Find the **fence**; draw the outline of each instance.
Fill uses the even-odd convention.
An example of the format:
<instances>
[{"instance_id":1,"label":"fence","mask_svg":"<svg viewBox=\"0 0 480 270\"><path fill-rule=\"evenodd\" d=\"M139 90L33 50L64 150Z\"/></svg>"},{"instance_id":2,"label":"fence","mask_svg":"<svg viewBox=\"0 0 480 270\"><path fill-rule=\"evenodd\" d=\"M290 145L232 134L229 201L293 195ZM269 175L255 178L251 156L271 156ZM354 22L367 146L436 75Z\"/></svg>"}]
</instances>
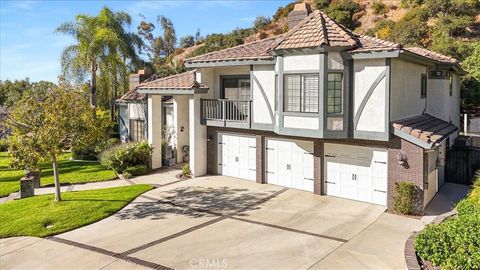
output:
<instances>
[{"instance_id":1,"label":"fence","mask_svg":"<svg viewBox=\"0 0 480 270\"><path fill-rule=\"evenodd\" d=\"M446 176L446 181L448 182L467 185L471 185L475 177L475 172L480 169L480 148L472 147L468 147L466 148L454 148L447 151Z\"/></svg>"}]
</instances>

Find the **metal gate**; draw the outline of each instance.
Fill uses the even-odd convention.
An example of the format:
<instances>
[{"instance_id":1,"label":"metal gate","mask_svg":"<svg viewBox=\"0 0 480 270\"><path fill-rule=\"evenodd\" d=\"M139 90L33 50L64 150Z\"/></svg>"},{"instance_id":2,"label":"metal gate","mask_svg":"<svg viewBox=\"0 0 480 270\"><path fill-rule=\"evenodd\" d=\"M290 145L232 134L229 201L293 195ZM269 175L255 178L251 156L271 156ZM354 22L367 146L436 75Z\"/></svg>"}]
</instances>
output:
<instances>
[{"instance_id":1,"label":"metal gate","mask_svg":"<svg viewBox=\"0 0 480 270\"><path fill-rule=\"evenodd\" d=\"M480 169L480 148L469 147L467 148L454 148L447 151L446 176L446 181L449 182L458 184L471 185L475 177L475 172Z\"/></svg>"}]
</instances>

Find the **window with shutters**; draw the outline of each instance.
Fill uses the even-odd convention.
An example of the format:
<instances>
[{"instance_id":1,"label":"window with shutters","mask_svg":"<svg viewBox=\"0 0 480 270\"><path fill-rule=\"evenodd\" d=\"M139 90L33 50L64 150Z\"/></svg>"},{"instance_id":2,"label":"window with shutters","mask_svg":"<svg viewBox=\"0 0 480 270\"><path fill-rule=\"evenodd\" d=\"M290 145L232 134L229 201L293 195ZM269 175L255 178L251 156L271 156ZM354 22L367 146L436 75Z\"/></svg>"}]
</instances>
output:
<instances>
[{"instance_id":1,"label":"window with shutters","mask_svg":"<svg viewBox=\"0 0 480 270\"><path fill-rule=\"evenodd\" d=\"M287 112L295 112L318 113L319 101L319 79L318 74L289 74L284 76L284 110Z\"/></svg>"}]
</instances>

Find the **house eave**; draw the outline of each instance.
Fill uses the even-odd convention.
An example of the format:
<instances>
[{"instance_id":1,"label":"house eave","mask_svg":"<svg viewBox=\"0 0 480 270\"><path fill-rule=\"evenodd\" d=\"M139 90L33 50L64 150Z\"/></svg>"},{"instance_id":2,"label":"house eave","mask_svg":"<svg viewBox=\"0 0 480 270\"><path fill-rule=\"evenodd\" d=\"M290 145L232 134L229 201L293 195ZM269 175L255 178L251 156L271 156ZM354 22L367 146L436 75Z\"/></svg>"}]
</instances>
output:
<instances>
[{"instance_id":1,"label":"house eave","mask_svg":"<svg viewBox=\"0 0 480 270\"><path fill-rule=\"evenodd\" d=\"M168 95L188 95L199 94L203 94L207 93L209 89L207 88L203 88L183 89L177 89L171 88L173 89L159 88L139 88L137 89L138 93L147 94Z\"/></svg>"},{"instance_id":2,"label":"house eave","mask_svg":"<svg viewBox=\"0 0 480 270\"><path fill-rule=\"evenodd\" d=\"M386 58L394 58L399 57L400 51L400 50L396 49L398 50L392 50L372 51L364 51L358 52L350 51L342 52L341 55L346 59L365 59Z\"/></svg>"},{"instance_id":3,"label":"house eave","mask_svg":"<svg viewBox=\"0 0 480 270\"><path fill-rule=\"evenodd\" d=\"M275 64L275 59L252 59L248 60L222 60L195 62L185 62L185 67L190 68L194 68L215 67L221 67L236 66L257 65L270 65Z\"/></svg>"},{"instance_id":4,"label":"house eave","mask_svg":"<svg viewBox=\"0 0 480 270\"><path fill-rule=\"evenodd\" d=\"M393 133L394 135L399 137L414 144L427 150L429 150L437 146L438 146L450 136L450 135L458 130L458 126L457 129L453 130L448 134L445 135L440 139L434 142L426 142L416 137L397 129L393 129Z\"/></svg>"}]
</instances>

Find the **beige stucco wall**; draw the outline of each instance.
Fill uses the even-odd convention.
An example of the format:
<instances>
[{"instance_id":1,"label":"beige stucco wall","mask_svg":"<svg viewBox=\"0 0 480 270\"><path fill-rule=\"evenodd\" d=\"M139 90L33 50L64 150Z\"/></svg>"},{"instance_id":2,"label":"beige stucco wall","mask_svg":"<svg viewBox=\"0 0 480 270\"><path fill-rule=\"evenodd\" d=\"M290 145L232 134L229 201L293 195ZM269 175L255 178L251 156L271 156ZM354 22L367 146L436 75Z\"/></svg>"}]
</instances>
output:
<instances>
[{"instance_id":1,"label":"beige stucco wall","mask_svg":"<svg viewBox=\"0 0 480 270\"><path fill-rule=\"evenodd\" d=\"M315 70L315 71L319 70L320 62L320 58L318 54L311 54L309 55L288 55L284 57L284 70L285 72L292 71L306 71Z\"/></svg>"},{"instance_id":2,"label":"beige stucco wall","mask_svg":"<svg viewBox=\"0 0 480 270\"><path fill-rule=\"evenodd\" d=\"M391 64L391 75L390 108L390 112L391 120L396 120L421 114L425 107L425 99L421 99L421 73L427 74L426 67L421 65L397 59L392 59Z\"/></svg>"},{"instance_id":3,"label":"beige stucco wall","mask_svg":"<svg viewBox=\"0 0 480 270\"><path fill-rule=\"evenodd\" d=\"M189 145L189 96L183 95L174 96L174 107L173 107L176 124L175 123L176 143L176 151L177 163L183 162L184 154L182 150L183 146Z\"/></svg>"},{"instance_id":4,"label":"beige stucco wall","mask_svg":"<svg viewBox=\"0 0 480 270\"><path fill-rule=\"evenodd\" d=\"M216 94L214 90L219 88L215 83L217 78L220 78L215 73L215 69L211 68L202 68L197 70L197 80L202 83L206 84L210 88L207 94L196 94L188 97L188 112L189 134L190 159L189 163L191 172L193 176L201 176L206 174L207 170L207 163L206 159L207 151L207 131L206 126L202 125L200 121L201 119L201 106L200 99L214 98Z\"/></svg>"},{"instance_id":5,"label":"beige stucco wall","mask_svg":"<svg viewBox=\"0 0 480 270\"><path fill-rule=\"evenodd\" d=\"M343 59L340 54L341 53L334 52L329 52L328 55L328 69L333 70L331 69L338 70L344 70Z\"/></svg>"},{"instance_id":6,"label":"beige stucco wall","mask_svg":"<svg viewBox=\"0 0 480 270\"><path fill-rule=\"evenodd\" d=\"M128 103L129 117L131 119L140 119L145 120L146 112L146 105L143 103Z\"/></svg>"},{"instance_id":7,"label":"beige stucco wall","mask_svg":"<svg viewBox=\"0 0 480 270\"><path fill-rule=\"evenodd\" d=\"M285 115L283 118L283 126L287 128L293 128L310 129L315 130L319 129L319 122L318 117L307 117L291 116Z\"/></svg>"},{"instance_id":8,"label":"beige stucco wall","mask_svg":"<svg viewBox=\"0 0 480 270\"><path fill-rule=\"evenodd\" d=\"M274 119L271 118L274 116L275 103L275 74L273 65L263 65L259 66L254 66L253 69L251 78L252 90L252 94L253 122L256 123L269 124L273 124Z\"/></svg>"},{"instance_id":9,"label":"beige stucco wall","mask_svg":"<svg viewBox=\"0 0 480 270\"><path fill-rule=\"evenodd\" d=\"M386 107L385 99L386 97L386 78L383 78L374 90L361 113L358 111L362 102L366 97L367 93L376 80L386 69L386 64L385 59L367 59L365 60L354 60L354 94L353 101L354 115L359 114L359 120L355 130L362 131L384 132L386 129L385 125L386 117L385 113Z\"/></svg>"},{"instance_id":10,"label":"beige stucco wall","mask_svg":"<svg viewBox=\"0 0 480 270\"><path fill-rule=\"evenodd\" d=\"M148 140L149 144L153 147L153 152L151 165L153 169L161 168L162 164L162 116L162 95L149 95L147 103L148 105Z\"/></svg>"}]
</instances>

